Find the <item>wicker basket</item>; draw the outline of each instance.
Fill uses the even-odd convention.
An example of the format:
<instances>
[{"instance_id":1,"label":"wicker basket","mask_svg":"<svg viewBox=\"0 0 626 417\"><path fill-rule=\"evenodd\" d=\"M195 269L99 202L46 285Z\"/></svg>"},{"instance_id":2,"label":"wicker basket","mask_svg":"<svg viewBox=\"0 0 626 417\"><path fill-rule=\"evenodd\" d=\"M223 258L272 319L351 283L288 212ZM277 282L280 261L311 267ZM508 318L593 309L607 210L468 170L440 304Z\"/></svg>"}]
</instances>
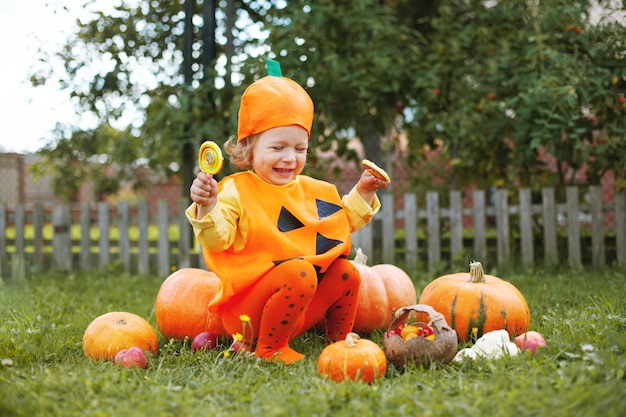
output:
<instances>
[{"instance_id":1,"label":"wicker basket","mask_svg":"<svg viewBox=\"0 0 626 417\"><path fill-rule=\"evenodd\" d=\"M393 320L383 339L383 347L388 360L399 369L412 362L419 366L428 367L432 362L446 363L450 362L456 354L457 348L457 333L448 324L443 315L428 305L422 304L418 304L400 308L395 312ZM415 325L432 327L435 338L434 342L422 337L413 338L405 341L402 337L393 331L400 325L406 323L411 316L422 317L427 316L427 322L419 322Z\"/></svg>"}]
</instances>

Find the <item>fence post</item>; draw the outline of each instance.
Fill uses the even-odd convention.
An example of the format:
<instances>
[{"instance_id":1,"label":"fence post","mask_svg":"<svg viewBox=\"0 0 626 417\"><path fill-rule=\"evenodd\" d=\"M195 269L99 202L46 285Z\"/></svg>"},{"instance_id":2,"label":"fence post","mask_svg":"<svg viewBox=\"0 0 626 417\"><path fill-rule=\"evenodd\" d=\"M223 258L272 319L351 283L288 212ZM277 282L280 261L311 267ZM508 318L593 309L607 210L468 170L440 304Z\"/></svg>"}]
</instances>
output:
<instances>
[{"instance_id":1,"label":"fence post","mask_svg":"<svg viewBox=\"0 0 626 417\"><path fill-rule=\"evenodd\" d=\"M81 233L79 262L81 271L90 271L91 244L90 229L91 223L90 206L90 202L83 202L80 206L80 227Z\"/></svg>"},{"instance_id":2,"label":"fence post","mask_svg":"<svg viewBox=\"0 0 626 417\"><path fill-rule=\"evenodd\" d=\"M69 206L65 204L54 206L52 215L53 233L53 253L56 267L64 271L72 271L71 246L71 235L70 231L71 219L71 210Z\"/></svg>"},{"instance_id":3,"label":"fence post","mask_svg":"<svg viewBox=\"0 0 626 417\"><path fill-rule=\"evenodd\" d=\"M43 234L44 220L44 209L42 203L36 203L34 206L33 218L34 234L34 240L33 244L34 250L34 259L35 265L42 267L44 262L43 255Z\"/></svg>"},{"instance_id":4,"label":"fence post","mask_svg":"<svg viewBox=\"0 0 626 417\"><path fill-rule=\"evenodd\" d=\"M532 268L534 265L534 249L533 234L532 211L532 205L531 192L529 188L524 188L519 190L519 207L521 250L522 264L524 268Z\"/></svg>"},{"instance_id":5,"label":"fence post","mask_svg":"<svg viewBox=\"0 0 626 417\"><path fill-rule=\"evenodd\" d=\"M509 223L508 202L507 189L498 189L495 193L496 219L497 227L497 262L499 268L506 269L510 256L510 242Z\"/></svg>"},{"instance_id":6,"label":"fence post","mask_svg":"<svg viewBox=\"0 0 626 417\"><path fill-rule=\"evenodd\" d=\"M6 237L6 233L8 222L7 207L6 203L0 202L0 278L2 278L4 269L6 267L5 262L8 258Z\"/></svg>"},{"instance_id":7,"label":"fence post","mask_svg":"<svg viewBox=\"0 0 626 417\"><path fill-rule=\"evenodd\" d=\"M25 235L24 237L25 229L25 208L23 203L18 203L15 208L14 218L15 230L15 255L19 258L23 260L25 256Z\"/></svg>"},{"instance_id":8,"label":"fence post","mask_svg":"<svg viewBox=\"0 0 626 417\"><path fill-rule=\"evenodd\" d=\"M138 204L138 216L139 238L139 254L138 271L140 275L147 275L149 272L149 257L150 259L148 233L149 225L149 215L148 204L146 200L141 200Z\"/></svg>"},{"instance_id":9,"label":"fence post","mask_svg":"<svg viewBox=\"0 0 626 417\"><path fill-rule=\"evenodd\" d=\"M606 261L605 254L604 229L603 225L604 221L602 193L601 186L591 186L589 190L591 199L592 229L592 266L596 269L602 269L604 266Z\"/></svg>"},{"instance_id":10,"label":"fence post","mask_svg":"<svg viewBox=\"0 0 626 417\"><path fill-rule=\"evenodd\" d=\"M580 228L579 219L579 212L578 189L576 186L568 186L566 190L567 218L568 222L568 247L569 263L570 267L579 267L581 264Z\"/></svg>"},{"instance_id":11,"label":"fence post","mask_svg":"<svg viewBox=\"0 0 626 417\"><path fill-rule=\"evenodd\" d=\"M427 235L428 245L428 270L433 271L438 265L441 259L440 225L439 196L437 192L427 192L426 196L427 202L427 223L428 231Z\"/></svg>"},{"instance_id":12,"label":"fence post","mask_svg":"<svg viewBox=\"0 0 626 417\"><path fill-rule=\"evenodd\" d=\"M395 262L395 221L394 198L392 193L384 193L382 196L382 206L381 210L382 232L383 263L394 264Z\"/></svg>"},{"instance_id":13,"label":"fence post","mask_svg":"<svg viewBox=\"0 0 626 417\"><path fill-rule=\"evenodd\" d=\"M119 201L117 209L118 213L119 248L119 256L126 272L128 272L130 268L130 248L129 225L129 203L126 201Z\"/></svg>"},{"instance_id":14,"label":"fence post","mask_svg":"<svg viewBox=\"0 0 626 417\"><path fill-rule=\"evenodd\" d=\"M615 202L614 207L616 234L616 253L617 265L626 270L626 188L615 192Z\"/></svg>"},{"instance_id":15,"label":"fence post","mask_svg":"<svg viewBox=\"0 0 626 417\"><path fill-rule=\"evenodd\" d=\"M486 218L485 195L484 190L474 190L472 195L473 201L473 214L474 234L473 241L474 259L485 263L486 255Z\"/></svg>"},{"instance_id":16,"label":"fence post","mask_svg":"<svg viewBox=\"0 0 626 417\"><path fill-rule=\"evenodd\" d=\"M185 214L185 211L189 204L187 198L180 198L178 202L178 221L179 233L178 252L179 250L178 259L179 268L186 268L191 266L190 254L191 242L192 237L191 232L192 228Z\"/></svg>"},{"instance_id":17,"label":"fence post","mask_svg":"<svg viewBox=\"0 0 626 417\"><path fill-rule=\"evenodd\" d=\"M170 266L169 249L169 210L168 201L164 199L160 199L157 206L158 210L158 228L159 232L158 239L158 271L160 276L165 277L169 275Z\"/></svg>"},{"instance_id":18,"label":"fence post","mask_svg":"<svg viewBox=\"0 0 626 417\"><path fill-rule=\"evenodd\" d=\"M110 239L109 232L110 228L109 213L109 207L107 202L100 202L98 205L98 217L99 239L99 269L102 270L110 263Z\"/></svg>"},{"instance_id":19,"label":"fence post","mask_svg":"<svg viewBox=\"0 0 626 417\"><path fill-rule=\"evenodd\" d=\"M405 215L404 219L405 233L405 240L406 248L405 257L406 267L408 271L417 271L418 250L417 227L417 219L418 215L416 194L412 193L407 193L404 197L404 209Z\"/></svg>"},{"instance_id":20,"label":"fence post","mask_svg":"<svg viewBox=\"0 0 626 417\"><path fill-rule=\"evenodd\" d=\"M555 195L554 188L546 188L548 187L542 189L542 204L543 226L544 254L544 262L550 266L558 264L558 258L556 226L556 214Z\"/></svg>"},{"instance_id":21,"label":"fence post","mask_svg":"<svg viewBox=\"0 0 626 417\"><path fill-rule=\"evenodd\" d=\"M450 191L450 253L451 262L454 262L455 258L463 250L463 239L462 232L463 228L462 219L463 215L462 210L462 200L460 191Z\"/></svg>"},{"instance_id":22,"label":"fence post","mask_svg":"<svg viewBox=\"0 0 626 417\"><path fill-rule=\"evenodd\" d=\"M356 248L360 247L364 253L368 255L370 260L372 259L373 249L373 223L378 220L372 220L370 223L361 229L353 233L354 238L353 247Z\"/></svg>"},{"instance_id":23,"label":"fence post","mask_svg":"<svg viewBox=\"0 0 626 417\"><path fill-rule=\"evenodd\" d=\"M26 222L25 215L25 208L23 202L16 205L14 217L15 231L15 251L12 264L12 273L14 281L20 281L25 278L25 274L26 270L25 265L25 226Z\"/></svg>"}]
</instances>

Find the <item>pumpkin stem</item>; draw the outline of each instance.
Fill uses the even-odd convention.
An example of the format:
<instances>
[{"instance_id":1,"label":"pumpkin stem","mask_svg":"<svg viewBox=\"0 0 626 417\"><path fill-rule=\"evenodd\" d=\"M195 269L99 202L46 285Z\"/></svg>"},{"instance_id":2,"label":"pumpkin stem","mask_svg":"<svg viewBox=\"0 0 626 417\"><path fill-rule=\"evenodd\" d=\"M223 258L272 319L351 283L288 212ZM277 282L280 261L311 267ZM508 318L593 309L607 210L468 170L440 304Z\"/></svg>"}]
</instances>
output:
<instances>
[{"instance_id":1,"label":"pumpkin stem","mask_svg":"<svg viewBox=\"0 0 626 417\"><path fill-rule=\"evenodd\" d=\"M367 261L368 259L367 255L365 255L360 247L356 249L356 252L355 257L353 261L355 264L363 265L367 265Z\"/></svg>"},{"instance_id":2,"label":"pumpkin stem","mask_svg":"<svg viewBox=\"0 0 626 417\"><path fill-rule=\"evenodd\" d=\"M474 261L469 264L470 268L470 273L469 271L470 277L468 281L468 282L475 283L484 283L485 281L484 274L484 270L481 263L477 261Z\"/></svg>"},{"instance_id":3,"label":"pumpkin stem","mask_svg":"<svg viewBox=\"0 0 626 417\"><path fill-rule=\"evenodd\" d=\"M352 348L356 346L356 344L360 338L361 337L357 334L353 332L351 332L347 334L345 340L348 347Z\"/></svg>"}]
</instances>

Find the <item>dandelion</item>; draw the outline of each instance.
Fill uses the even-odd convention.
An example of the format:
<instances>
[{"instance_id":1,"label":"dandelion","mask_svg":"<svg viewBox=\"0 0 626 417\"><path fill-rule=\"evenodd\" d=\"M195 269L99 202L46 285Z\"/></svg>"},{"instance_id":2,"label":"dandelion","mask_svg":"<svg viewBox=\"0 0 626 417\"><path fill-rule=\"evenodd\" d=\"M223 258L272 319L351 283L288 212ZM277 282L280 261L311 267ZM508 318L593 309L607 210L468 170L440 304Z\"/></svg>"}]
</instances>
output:
<instances>
[{"instance_id":1,"label":"dandelion","mask_svg":"<svg viewBox=\"0 0 626 417\"><path fill-rule=\"evenodd\" d=\"M254 339L253 334L253 330L252 326L250 322L251 320L249 316L245 314L243 314L239 316L239 318L242 323L242 332L245 336L246 334L246 329L248 326L250 330L250 334L248 338L248 339L252 344Z\"/></svg>"},{"instance_id":2,"label":"dandelion","mask_svg":"<svg viewBox=\"0 0 626 417\"><path fill-rule=\"evenodd\" d=\"M247 343L243 340L248 340L248 343L252 343L253 339L253 335L251 321L251 317L245 314L241 314L239 318L242 324L242 332L240 333L238 332L231 335L233 340L228 350L224 353L224 357L230 357L234 354L244 353L248 351ZM250 335L248 338L246 331L249 326L250 331Z\"/></svg>"},{"instance_id":3,"label":"dandelion","mask_svg":"<svg viewBox=\"0 0 626 417\"><path fill-rule=\"evenodd\" d=\"M246 353L248 349L247 348L245 342L243 341L244 337L241 333L235 333L231 335L233 340L228 350L224 353L224 357L231 357L231 355L234 355Z\"/></svg>"},{"instance_id":4,"label":"dandelion","mask_svg":"<svg viewBox=\"0 0 626 417\"><path fill-rule=\"evenodd\" d=\"M241 343L243 339L243 335L240 333L235 333L231 335L233 340L228 350L224 351L223 354L224 357L227 358L231 357L232 354L236 352L235 348L234 348L236 344Z\"/></svg>"}]
</instances>

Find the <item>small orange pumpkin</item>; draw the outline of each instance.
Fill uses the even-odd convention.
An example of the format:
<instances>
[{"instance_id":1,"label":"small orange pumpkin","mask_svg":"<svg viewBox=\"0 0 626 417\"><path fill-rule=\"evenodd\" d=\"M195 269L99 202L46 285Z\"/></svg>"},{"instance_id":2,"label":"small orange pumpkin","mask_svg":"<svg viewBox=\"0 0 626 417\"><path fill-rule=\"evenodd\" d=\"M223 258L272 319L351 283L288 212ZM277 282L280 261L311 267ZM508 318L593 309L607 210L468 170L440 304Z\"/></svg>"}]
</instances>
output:
<instances>
[{"instance_id":1,"label":"small orange pumpkin","mask_svg":"<svg viewBox=\"0 0 626 417\"><path fill-rule=\"evenodd\" d=\"M157 328L166 338L181 339L187 338L192 339L199 334L206 331L227 337L227 333L223 326L219 314L209 312L208 306L221 286L219 278L212 272L197 268L182 268L171 274L162 284L156 298L155 305L155 317Z\"/></svg>"},{"instance_id":2,"label":"small orange pumpkin","mask_svg":"<svg viewBox=\"0 0 626 417\"><path fill-rule=\"evenodd\" d=\"M156 354L158 346L158 340L156 332L152 326L143 318L135 314L127 312L109 312L98 317L91 322L86 329L83 338L82 344L83 350L86 356L97 360L113 360L116 354L121 350L133 347L138 347L144 351L150 351L153 355Z\"/></svg>"},{"instance_id":3,"label":"small orange pumpkin","mask_svg":"<svg viewBox=\"0 0 626 417\"><path fill-rule=\"evenodd\" d=\"M366 339L361 339L357 333L349 333L344 340L337 341L325 347L318 359L318 371L326 377L334 381L339 382L348 379L355 381L359 380L367 383L371 383L385 374L387 367L387 363L385 353L377 344L370 340Z\"/></svg>"},{"instance_id":4,"label":"small orange pumpkin","mask_svg":"<svg viewBox=\"0 0 626 417\"><path fill-rule=\"evenodd\" d=\"M367 256L357 247L355 259L352 261L359 271L361 276L361 282L357 310L353 331L360 334L369 334L375 329L387 329L392 321L394 312L404 306L416 304L417 295L415 287L411 279L402 269L390 264L380 264L369 267L367 263Z\"/></svg>"},{"instance_id":5,"label":"small orange pumpkin","mask_svg":"<svg viewBox=\"0 0 626 417\"><path fill-rule=\"evenodd\" d=\"M463 272L450 274L439 277L428 284L424 289L419 299L419 304L429 305L442 314L451 327L456 330L460 342L466 342L480 338L483 334L496 330L506 329L511 337L522 334L528 330L530 322L530 310L524 297L514 285L495 276L485 275L481 262L471 262L469 273Z\"/></svg>"}]
</instances>

